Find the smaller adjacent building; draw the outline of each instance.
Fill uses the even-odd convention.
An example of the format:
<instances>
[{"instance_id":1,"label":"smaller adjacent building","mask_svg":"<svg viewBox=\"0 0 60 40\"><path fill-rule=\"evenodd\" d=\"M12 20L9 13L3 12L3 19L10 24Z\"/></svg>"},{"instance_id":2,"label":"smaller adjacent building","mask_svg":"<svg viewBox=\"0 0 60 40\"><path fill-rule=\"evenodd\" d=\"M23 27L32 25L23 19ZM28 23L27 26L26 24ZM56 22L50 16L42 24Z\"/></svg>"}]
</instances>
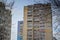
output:
<instances>
[{"instance_id":1,"label":"smaller adjacent building","mask_svg":"<svg viewBox=\"0 0 60 40\"><path fill-rule=\"evenodd\" d=\"M23 34L22 36L23 28L23 21L18 21L18 31L17 40L23 40Z\"/></svg>"}]
</instances>

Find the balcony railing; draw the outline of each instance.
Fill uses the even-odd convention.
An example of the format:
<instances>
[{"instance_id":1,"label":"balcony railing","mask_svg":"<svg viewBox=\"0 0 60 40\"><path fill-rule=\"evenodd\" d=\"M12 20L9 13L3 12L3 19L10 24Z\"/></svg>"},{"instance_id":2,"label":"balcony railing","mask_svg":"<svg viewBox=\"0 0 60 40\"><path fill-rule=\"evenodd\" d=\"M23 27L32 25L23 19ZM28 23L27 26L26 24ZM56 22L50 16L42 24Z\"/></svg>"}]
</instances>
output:
<instances>
[{"instance_id":1,"label":"balcony railing","mask_svg":"<svg viewBox=\"0 0 60 40\"><path fill-rule=\"evenodd\" d=\"M28 21L32 21L32 19L27 19Z\"/></svg>"},{"instance_id":2,"label":"balcony railing","mask_svg":"<svg viewBox=\"0 0 60 40\"><path fill-rule=\"evenodd\" d=\"M28 11L28 14L26 15L31 16L32 15L32 11Z\"/></svg>"},{"instance_id":3,"label":"balcony railing","mask_svg":"<svg viewBox=\"0 0 60 40\"><path fill-rule=\"evenodd\" d=\"M36 16L40 14L39 12L33 12L33 15Z\"/></svg>"},{"instance_id":4,"label":"balcony railing","mask_svg":"<svg viewBox=\"0 0 60 40\"><path fill-rule=\"evenodd\" d=\"M32 31L28 31L28 35L32 35Z\"/></svg>"},{"instance_id":5,"label":"balcony railing","mask_svg":"<svg viewBox=\"0 0 60 40\"><path fill-rule=\"evenodd\" d=\"M26 15L31 16L32 16L32 13L29 13Z\"/></svg>"},{"instance_id":6,"label":"balcony railing","mask_svg":"<svg viewBox=\"0 0 60 40\"><path fill-rule=\"evenodd\" d=\"M39 21L39 19L35 19L34 21Z\"/></svg>"},{"instance_id":7,"label":"balcony railing","mask_svg":"<svg viewBox=\"0 0 60 40\"><path fill-rule=\"evenodd\" d=\"M32 17L28 17L27 20L28 21L32 21L33 20Z\"/></svg>"},{"instance_id":8,"label":"balcony railing","mask_svg":"<svg viewBox=\"0 0 60 40\"><path fill-rule=\"evenodd\" d=\"M37 24L34 24L33 26L37 26L37 27L41 25Z\"/></svg>"},{"instance_id":9,"label":"balcony railing","mask_svg":"<svg viewBox=\"0 0 60 40\"><path fill-rule=\"evenodd\" d=\"M33 24L28 24L28 27L33 27Z\"/></svg>"},{"instance_id":10,"label":"balcony railing","mask_svg":"<svg viewBox=\"0 0 60 40\"><path fill-rule=\"evenodd\" d=\"M39 18L34 18L34 21L39 21Z\"/></svg>"}]
</instances>

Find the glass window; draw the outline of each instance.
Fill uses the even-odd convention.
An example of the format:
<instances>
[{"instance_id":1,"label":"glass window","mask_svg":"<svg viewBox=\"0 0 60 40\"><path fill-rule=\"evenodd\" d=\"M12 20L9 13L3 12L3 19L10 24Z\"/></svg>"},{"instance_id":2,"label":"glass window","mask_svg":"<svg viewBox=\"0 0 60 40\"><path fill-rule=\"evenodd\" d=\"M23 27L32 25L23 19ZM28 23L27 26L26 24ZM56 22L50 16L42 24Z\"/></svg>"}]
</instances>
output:
<instances>
[{"instance_id":1,"label":"glass window","mask_svg":"<svg viewBox=\"0 0 60 40\"><path fill-rule=\"evenodd\" d=\"M32 35L32 31L28 31L27 33L28 35Z\"/></svg>"},{"instance_id":2,"label":"glass window","mask_svg":"<svg viewBox=\"0 0 60 40\"><path fill-rule=\"evenodd\" d=\"M32 29L28 29L27 31L27 35L32 35Z\"/></svg>"},{"instance_id":3,"label":"glass window","mask_svg":"<svg viewBox=\"0 0 60 40\"><path fill-rule=\"evenodd\" d=\"M28 21L31 20L32 22L32 17L28 17L27 19Z\"/></svg>"},{"instance_id":4,"label":"glass window","mask_svg":"<svg viewBox=\"0 0 60 40\"><path fill-rule=\"evenodd\" d=\"M42 31L40 33L40 38L41 40L45 40L45 33L46 32Z\"/></svg>"},{"instance_id":5,"label":"glass window","mask_svg":"<svg viewBox=\"0 0 60 40\"><path fill-rule=\"evenodd\" d=\"M44 27L46 26L42 24L41 26L40 24L40 27Z\"/></svg>"},{"instance_id":6,"label":"glass window","mask_svg":"<svg viewBox=\"0 0 60 40\"><path fill-rule=\"evenodd\" d=\"M36 17L35 16L34 21L39 21L39 19L40 18Z\"/></svg>"},{"instance_id":7,"label":"glass window","mask_svg":"<svg viewBox=\"0 0 60 40\"><path fill-rule=\"evenodd\" d=\"M32 38L28 38L28 40L32 40Z\"/></svg>"},{"instance_id":8,"label":"glass window","mask_svg":"<svg viewBox=\"0 0 60 40\"><path fill-rule=\"evenodd\" d=\"M28 22L28 27L33 27L33 26L32 22Z\"/></svg>"},{"instance_id":9,"label":"glass window","mask_svg":"<svg viewBox=\"0 0 60 40\"><path fill-rule=\"evenodd\" d=\"M37 27L41 24L38 23L34 23L34 27Z\"/></svg>"}]
</instances>

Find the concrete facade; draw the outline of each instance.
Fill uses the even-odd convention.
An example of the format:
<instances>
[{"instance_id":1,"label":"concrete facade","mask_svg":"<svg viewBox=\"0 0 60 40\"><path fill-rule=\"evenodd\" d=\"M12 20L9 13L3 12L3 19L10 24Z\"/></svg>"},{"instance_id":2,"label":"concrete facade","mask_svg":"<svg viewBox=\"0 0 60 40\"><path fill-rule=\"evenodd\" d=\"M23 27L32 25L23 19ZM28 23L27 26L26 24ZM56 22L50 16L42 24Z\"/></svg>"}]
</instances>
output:
<instances>
[{"instance_id":1,"label":"concrete facade","mask_svg":"<svg viewBox=\"0 0 60 40\"><path fill-rule=\"evenodd\" d=\"M51 4L47 3L49 4L39 4L29 5L24 7L24 19L23 32L23 40L52 40L53 39L52 28L52 17L51 8Z\"/></svg>"},{"instance_id":2,"label":"concrete facade","mask_svg":"<svg viewBox=\"0 0 60 40\"><path fill-rule=\"evenodd\" d=\"M23 21L18 21L18 31L17 40L23 40L23 33L22 35L23 31Z\"/></svg>"}]
</instances>

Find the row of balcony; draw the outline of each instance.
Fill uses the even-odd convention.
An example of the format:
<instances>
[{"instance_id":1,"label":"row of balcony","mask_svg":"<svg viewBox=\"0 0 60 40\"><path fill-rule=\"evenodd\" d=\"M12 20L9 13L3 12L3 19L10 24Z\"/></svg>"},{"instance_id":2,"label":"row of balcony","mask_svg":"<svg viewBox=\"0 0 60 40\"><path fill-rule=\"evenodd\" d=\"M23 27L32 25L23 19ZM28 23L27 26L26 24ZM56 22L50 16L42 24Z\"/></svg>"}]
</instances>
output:
<instances>
[{"instance_id":1,"label":"row of balcony","mask_svg":"<svg viewBox=\"0 0 60 40\"><path fill-rule=\"evenodd\" d=\"M39 7L33 6L35 7L29 7L28 11L35 10L47 10L47 8L45 7L41 7L37 6Z\"/></svg>"},{"instance_id":2,"label":"row of balcony","mask_svg":"<svg viewBox=\"0 0 60 40\"><path fill-rule=\"evenodd\" d=\"M47 24L43 23L41 24L39 23L28 23L28 27L31 27L40 28L38 27L43 28L47 26L48 27L52 27L51 24L52 23L45 23Z\"/></svg>"},{"instance_id":3,"label":"row of balcony","mask_svg":"<svg viewBox=\"0 0 60 40\"><path fill-rule=\"evenodd\" d=\"M43 22L48 23L52 21L50 18L46 19L47 18L40 18L42 19L36 18L29 18L28 17L27 22L33 22L31 21L36 22Z\"/></svg>"},{"instance_id":4,"label":"row of balcony","mask_svg":"<svg viewBox=\"0 0 60 40\"><path fill-rule=\"evenodd\" d=\"M49 18L51 18L51 14L48 14L47 12L47 14L43 12L38 13L40 12L38 12L34 12L36 13L31 14L33 13L29 13L27 14L29 18L30 15L30 17L34 16L32 17L45 17L49 15Z\"/></svg>"},{"instance_id":5,"label":"row of balcony","mask_svg":"<svg viewBox=\"0 0 60 40\"><path fill-rule=\"evenodd\" d=\"M33 15L33 16L40 15L41 16L46 14L45 14L41 12L40 14L39 12L37 13L36 11L35 13L32 14L32 13L29 13L27 14L28 16L32 16ZM41 13L42 13L42 14Z\"/></svg>"},{"instance_id":6,"label":"row of balcony","mask_svg":"<svg viewBox=\"0 0 60 40\"><path fill-rule=\"evenodd\" d=\"M46 18L44 17L35 17L31 18L33 17L28 17L27 20L32 20L37 21L42 20L46 20Z\"/></svg>"},{"instance_id":7,"label":"row of balcony","mask_svg":"<svg viewBox=\"0 0 60 40\"><path fill-rule=\"evenodd\" d=\"M33 34L35 35L30 34L26 36L28 36L28 38L32 38L33 35L34 39L38 39L36 38L40 39L41 37L44 38L45 38L45 34L41 35L38 34L38 35Z\"/></svg>"},{"instance_id":8,"label":"row of balcony","mask_svg":"<svg viewBox=\"0 0 60 40\"><path fill-rule=\"evenodd\" d=\"M36 21L41 21L38 19L33 19L35 20L31 19L28 19L28 21L33 21L31 20Z\"/></svg>"}]
</instances>

